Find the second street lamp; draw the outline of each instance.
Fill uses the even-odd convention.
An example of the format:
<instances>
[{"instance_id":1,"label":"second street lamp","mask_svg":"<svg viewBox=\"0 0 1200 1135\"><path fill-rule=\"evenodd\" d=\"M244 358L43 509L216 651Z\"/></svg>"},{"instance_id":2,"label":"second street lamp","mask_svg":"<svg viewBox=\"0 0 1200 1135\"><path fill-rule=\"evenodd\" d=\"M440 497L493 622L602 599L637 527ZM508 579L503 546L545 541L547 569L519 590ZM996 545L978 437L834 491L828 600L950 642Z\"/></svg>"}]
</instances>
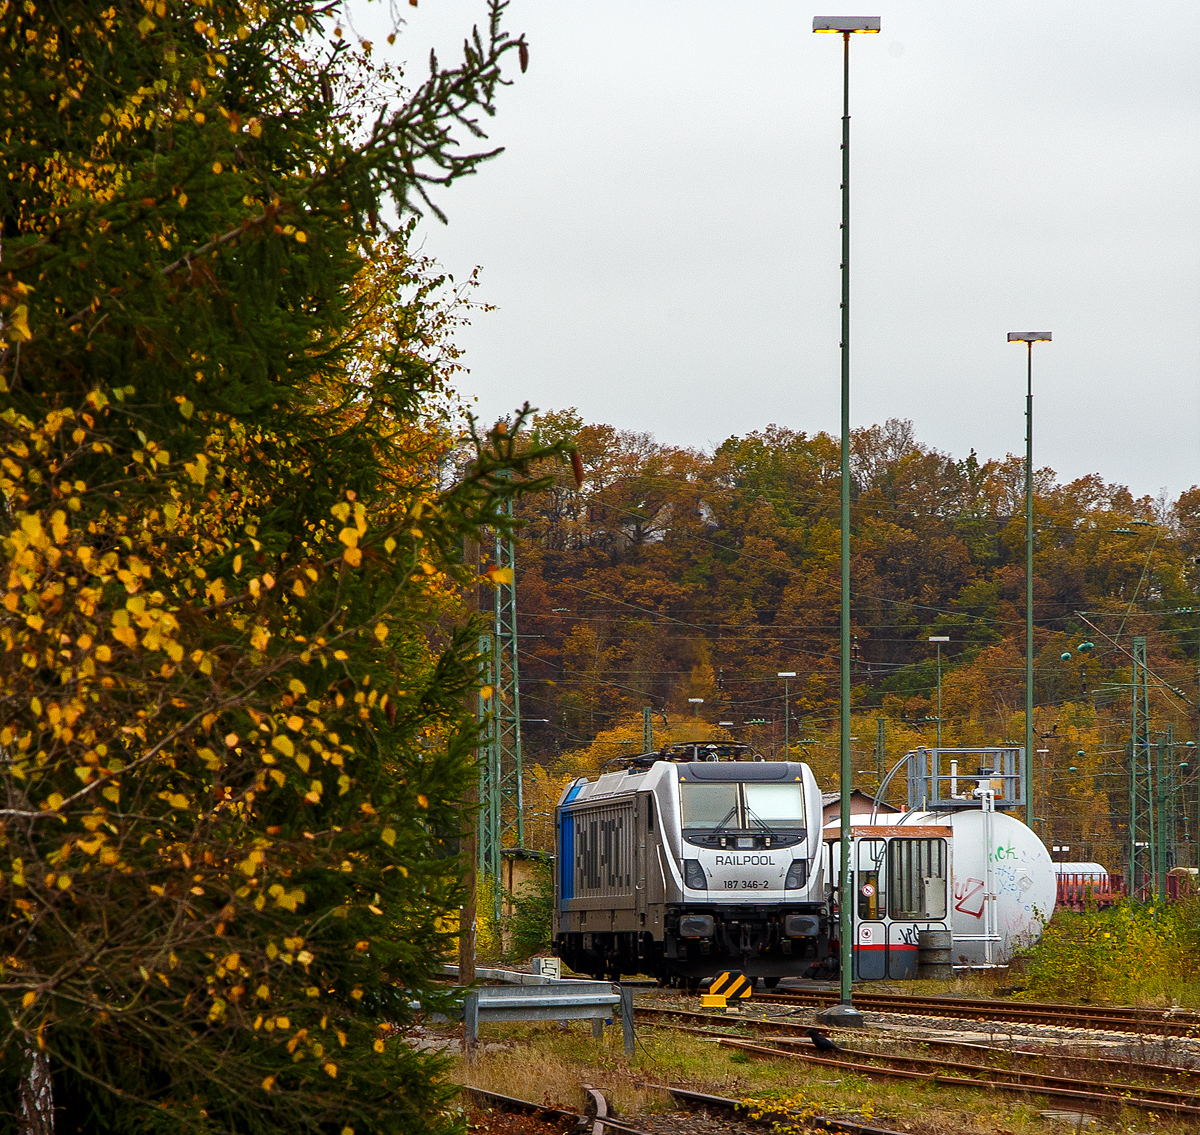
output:
<instances>
[{"instance_id":1,"label":"second street lamp","mask_svg":"<svg viewBox=\"0 0 1200 1135\"><path fill-rule=\"evenodd\" d=\"M850 733L851 675L850 668L850 465L850 144L849 81L850 36L855 34L880 32L880 17L838 17L814 17L813 32L840 34L843 39L842 191L841 324L841 617L840 768L840 949L840 1004L821 1015L828 1022L862 1026L862 1015L852 1008L852 946L850 841L852 776Z\"/></svg>"},{"instance_id":2,"label":"second street lamp","mask_svg":"<svg viewBox=\"0 0 1200 1135\"><path fill-rule=\"evenodd\" d=\"M942 685L941 662L941 644L950 642L950 636L929 636L927 641L937 643L937 747L940 751L942 745Z\"/></svg>"},{"instance_id":3,"label":"second street lamp","mask_svg":"<svg viewBox=\"0 0 1200 1135\"><path fill-rule=\"evenodd\" d=\"M1039 332L1008 332L1007 342L1024 342L1027 347L1027 447L1025 472L1026 536L1026 608L1025 747L1024 774L1026 798L1026 824L1031 830L1034 824L1032 791L1033 783L1033 556L1034 545L1033 522L1033 407L1032 384L1032 349L1034 342L1051 342L1051 331Z\"/></svg>"},{"instance_id":4,"label":"second street lamp","mask_svg":"<svg viewBox=\"0 0 1200 1135\"><path fill-rule=\"evenodd\" d=\"M785 760L790 760L790 712L789 689L789 680L797 676L797 672L777 672L777 677L784 679L785 688L784 699L785 748Z\"/></svg>"}]
</instances>

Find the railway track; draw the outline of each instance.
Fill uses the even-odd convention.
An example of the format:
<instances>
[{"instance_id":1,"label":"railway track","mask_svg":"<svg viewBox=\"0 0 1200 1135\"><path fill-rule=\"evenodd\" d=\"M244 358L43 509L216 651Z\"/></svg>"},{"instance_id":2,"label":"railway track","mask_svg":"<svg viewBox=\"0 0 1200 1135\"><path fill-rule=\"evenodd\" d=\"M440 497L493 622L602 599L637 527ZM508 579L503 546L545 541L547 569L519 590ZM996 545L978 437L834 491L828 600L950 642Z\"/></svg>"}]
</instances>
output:
<instances>
[{"instance_id":1,"label":"railway track","mask_svg":"<svg viewBox=\"0 0 1200 1135\"><path fill-rule=\"evenodd\" d=\"M578 1131L598 1135L609 1129L622 1135L647 1135L638 1129L608 1117L606 1103L601 1093L592 1088L584 1087L591 1100L588 1114L552 1107L466 1085L462 1092L485 1106L499 1110L524 1114L543 1120L547 1126L562 1131L572 1126ZM668 1093L681 1109L694 1112L715 1112L732 1116L750 1126L773 1129L783 1116L779 1113L765 1113L761 1104L710 1095L671 1085L643 1082L641 1086ZM850 1120L832 1119L820 1116L805 1116L803 1122L809 1128L837 1135L906 1135L895 1130L860 1124Z\"/></svg>"},{"instance_id":2,"label":"railway track","mask_svg":"<svg viewBox=\"0 0 1200 1135\"><path fill-rule=\"evenodd\" d=\"M1200 1080L1200 1069L1176 1068L1168 1065L1146 1065L1101 1058L1066 1056L950 1041L919 1042L934 1047L964 1051L976 1060L1003 1059L1008 1066L970 1062L966 1058L890 1054L890 1053L844 1048L837 1054L823 1055L807 1051L812 1042L800 1026L776 1020L740 1018L735 1023L770 1034L757 1043L713 1028L734 1023L727 1016L641 1007L635 1011L644 1019L668 1023L668 1026L714 1038L721 1045L762 1057L785 1058L883 1079L909 1079L949 1087L970 1087L1019 1095L1037 1095L1076 1107L1089 1107L1097 1110L1125 1107L1200 1120L1200 1098L1195 1085ZM1118 1070L1142 1079L1168 1077L1181 1087L1150 1085L1117 1079ZM1049 1072L1035 1065L1051 1062L1079 1067L1081 1072L1063 1075L1064 1068ZM669 1026L670 1018L708 1023L706 1029L694 1025ZM1087 1078L1100 1070L1107 1077L1101 1081ZM1014 1060L1024 1067L1011 1067Z\"/></svg>"},{"instance_id":3,"label":"railway track","mask_svg":"<svg viewBox=\"0 0 1200 1135\"><path fill-rule=\"evenodd\" d=\"M908 1079L941 1086L990 1090L1026 1096L1034 1095L1079 1106L1109 1109L1127 1107L1158 1113L1167 1113L1200 1120L1200 1104L1194 1091L1136 1086L1108 1081L1096 1082L952 1061L845 1049L840 1055L860 1058L850 1060L797 1051L789 1046L786 1039L776 1037L772 1045L757 1044L730 1038L720 1038L718 1044L755 1055L801 1061L823 1067L884 1079Z\"/></svg>"},{"instance_id":4,"label":"railway track","mask_svg":"<svg viewBox=\"0 0 1200 1135\"><path fill-rule=\"evenodd\" d=\"M1175 1010L1166 1011L1121 1007L1077 1005L1041 1002L1009 1003L980 998L894 994L855 993L853 999L856 1008L875 1012L1064 1026L1128 1032L1152 1032L1164 1035L1200 1038L1200 1013ZM835 1004L840 999L836 993L820 991L781 992L770 991L754 995L757 1002L819 1007Z\"/></svg>"},{"instance_id":5,"label":"railway track","mask_svg":"<svg viewBox=\"0 0 1200 1135\"><path fill-rule=\"evenodd\" d=\"M1117 1078L1122 1073L1167 1080L1177 1084L1193 1084L1200 1090L1200 1066L1175 1065L1091 1055L1079 1055L1053 1050L1048 1051L996 1046L938 1038L921 1038L917 1043L930 1048L952 1049L973 1055L1025 1062L1032 1061L1079 1067L1085 1071L1100 1068ZM727 1031L736 1025L774 1036L802 1039L807 1037L808 1024L747 1016L732 1018L726 1015L678 1009L638 1006L634 1016L651 1023L676 1018L692 1023L678 1027L706 1035L735 1036Z\"/></svg>"}]
</instances>

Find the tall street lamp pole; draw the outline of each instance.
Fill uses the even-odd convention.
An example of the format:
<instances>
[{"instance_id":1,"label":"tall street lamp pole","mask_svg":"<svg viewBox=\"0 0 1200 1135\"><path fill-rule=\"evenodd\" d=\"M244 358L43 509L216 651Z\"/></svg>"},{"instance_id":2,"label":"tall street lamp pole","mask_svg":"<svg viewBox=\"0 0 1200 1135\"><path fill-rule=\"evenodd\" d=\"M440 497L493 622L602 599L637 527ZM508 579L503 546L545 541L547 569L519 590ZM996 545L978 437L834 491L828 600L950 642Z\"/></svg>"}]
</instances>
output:
<instances>
[{"instance_id":1,"label":"tall street lamp pole","mask_svg":"<svg viewBox=\"0 0 1200 1135\"><path fill-rule=\"evenodd\" d=\"M942 745L942 677L940 652L942 643L947 643L951 640L949 636L929 636L927 640L937 644L937 747L940 751Z\"/></svg>"},{"instance_id":2,"label":"tall street lamp pole","mask_svg":"<svg viewBox=\"0 0 1200 1135\"><path fill-rule=\"evenodd\" d=\"M1034 824L1033 793L1033 661L1034 657L1033 638L1033 557L1034 545L1033 522L1033 407L1032 384L1032 349L1034 342L1051 342L1051 332L1008 332L1008 342L1024 342L1027 347L1027 397L1026 406L1027 428L1027 448L1025 469L1026 509L1026 664L1025 687L1025 743L1024 776L1026 797L1025 822L1032 829Z\"/></svg>"},{"instance_id":3,"label":"tall street lamp pole","mask_svg":"<svg viewBox=\"0 0 1200 1135\"><path fill-rule=\"evenodd\" d=\"M862 1015L852 1008L852 904L850 796L852 792L850 631L850 185L850 136L849 81L850 38L854 34L880 32L880 17L814 17L813 33L835 33L843 36L842 196L841 317L841 622L840 761L840 829L841 833L840 914L840 1005L829 1011L824 1019L850 1025L862 1025Z\"/></svg>"},{"instance_id":4,"label":"tall street lamp pole","mask_svg":"<svg viewBox=\"0 0 1200 1135\"><path fill-rule=\"evenodd\" d=\"M783 678L785 683L784 706L785 741L785 760L790 760L790 713L789 680L797 676L797 672L777 672L777 677Z\"/></svg>"}]
</instances>

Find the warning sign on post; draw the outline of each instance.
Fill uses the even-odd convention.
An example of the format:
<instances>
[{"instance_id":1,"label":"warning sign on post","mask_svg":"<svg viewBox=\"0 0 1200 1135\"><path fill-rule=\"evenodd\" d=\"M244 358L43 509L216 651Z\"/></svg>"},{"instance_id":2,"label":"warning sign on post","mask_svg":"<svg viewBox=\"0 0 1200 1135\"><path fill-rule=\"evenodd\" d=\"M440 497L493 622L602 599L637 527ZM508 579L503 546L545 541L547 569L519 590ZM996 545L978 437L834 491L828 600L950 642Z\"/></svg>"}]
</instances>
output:
<instances>
[{"instance_id":1,"label":"warning sign on post","mask_svg":"<svg viewBox=\"0 0 1200 1135\"><path fill-rule=\"evenodd\" d=\"M708 991L711 995L720 995L730 999L749 999L752 993L753 981L745 976L741 971L725 971L714 977Z\"/></svg>"}]
</instances>

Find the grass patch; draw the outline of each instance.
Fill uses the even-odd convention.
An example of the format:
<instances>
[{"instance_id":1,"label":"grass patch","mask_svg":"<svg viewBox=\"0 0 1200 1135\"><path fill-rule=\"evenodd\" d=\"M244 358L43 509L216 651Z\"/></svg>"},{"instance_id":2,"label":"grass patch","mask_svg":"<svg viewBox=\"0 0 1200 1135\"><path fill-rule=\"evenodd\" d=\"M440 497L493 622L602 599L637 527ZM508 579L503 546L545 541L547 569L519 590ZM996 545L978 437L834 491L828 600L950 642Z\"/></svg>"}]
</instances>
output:
<instances>
[{"instance_id":1,"label":"grass patch","mask_svg":"<svg viewBox=\"0 0 1200 1135\"><path fill-rule=\"evenodd\" d=\"M647 1082L671 1083L704 1092L781 1107L791 1113L845 1117L919 1135L1036 1135L1049 1135L1066 1128L1043 1119L1038 1111L1071 1106L1058 1101L996 1093L984 1089L950 1088L922 1082L889 1082L792 1060L758 1057L721 1047L711 1040L662 1028L638 1026L639 1046L632 1062L623 1057L619 1027L607 1029L603 1041L593 1040L588 1022L573 1022L565 1030L556 1025L494 1025L482 1030L481 1039L494 1047L469 1064L459 1062L456 1073L458 1081L538 1102L580 1110L582 1103L581 1082L602 1090L617 1114L636 1127L636 1118L676 1110L669 1095L646 1087ZM1162 1135L1197 1131L1197 1125L1129 1110L1127 1114L1103 1113L1091 1132L1150 1132ZM893 1049L902 1042L867 1031L862 1042Z\"/></svg>"}]
</instances>

